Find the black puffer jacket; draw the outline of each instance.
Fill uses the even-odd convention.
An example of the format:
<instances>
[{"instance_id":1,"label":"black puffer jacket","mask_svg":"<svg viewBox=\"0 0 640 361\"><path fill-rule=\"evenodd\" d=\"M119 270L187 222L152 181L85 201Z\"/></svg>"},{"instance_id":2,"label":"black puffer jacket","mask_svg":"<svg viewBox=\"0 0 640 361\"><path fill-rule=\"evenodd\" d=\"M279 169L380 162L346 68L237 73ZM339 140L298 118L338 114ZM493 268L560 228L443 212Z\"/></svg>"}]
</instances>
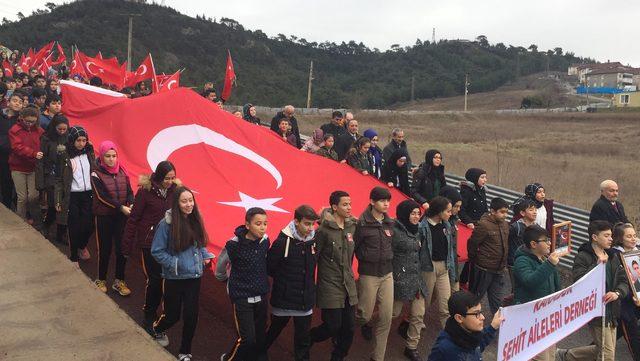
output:
<instances>
[{"instance_id":1,"label":"black puffer jacket","mask_svg":"<svg viewBox=\"0 0 640 361\"><path fill-rule=\"evenodd\" d=\"M268 251L267 262L268 273L273 279L271 298L271 306L282 309L306 311L312 309L316 301L315 271L317 260L317 254L314 240L299 240L291 230L292 222L283 229Z\"/></svg>"},{"instance_id":2,"label":"black puffer jacket","mask_svg":"<svg viewBox=\"0 0 640 361\"><path fill-rule=\"evenodd\" d=\"M462 198L462 205L459 214L461 220L464 224L477 223L483 214L487 212L488 208L485 187L480 188L468 181L462 181L460 184L460 194Z\"/></svg>"}]
</instances>

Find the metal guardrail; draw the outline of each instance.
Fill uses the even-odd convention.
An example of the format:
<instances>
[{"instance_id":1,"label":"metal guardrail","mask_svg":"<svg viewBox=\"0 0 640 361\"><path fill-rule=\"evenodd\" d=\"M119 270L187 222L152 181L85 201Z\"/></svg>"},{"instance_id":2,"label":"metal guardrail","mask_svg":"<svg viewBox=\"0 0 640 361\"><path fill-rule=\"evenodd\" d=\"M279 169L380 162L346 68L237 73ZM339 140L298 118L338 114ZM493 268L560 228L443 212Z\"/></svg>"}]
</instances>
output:
<instances>
[{"instance_id":1,"label":"metal guardrail","mask_svg":"<svg viewBox=\"0 0 640 361\"><path fill-rule=\"evenodd\" d=\"M580 246L588 241L589 211L554 202L554 218L557 223L567 221L572 221L572 231L571 235L572 247L570 254L560 259L559 264L570 269ZM511 204L523 195L522 193L498 186L487 184L487 188L486 192L488 200L498 197L501 197ZM459 189L460 182L466 178L451 174L446 174L445 177L448 184L454 186ZM300 135L304 142L310 137L305 135ZM511 209L509 211L509 220L514 215ZM409 178L410 185L412 181L412 175L410 171Z\"/></svg>"}]
</instances>

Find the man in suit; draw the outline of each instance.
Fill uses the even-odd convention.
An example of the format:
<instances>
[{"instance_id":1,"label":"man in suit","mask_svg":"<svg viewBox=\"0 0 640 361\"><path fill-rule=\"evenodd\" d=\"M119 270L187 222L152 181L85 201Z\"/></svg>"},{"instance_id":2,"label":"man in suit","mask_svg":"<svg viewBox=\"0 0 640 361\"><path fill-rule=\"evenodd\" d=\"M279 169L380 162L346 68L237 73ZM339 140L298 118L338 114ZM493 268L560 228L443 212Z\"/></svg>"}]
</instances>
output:
<instances>
[{"instance_id":1,"label":"man in suit","mask_svg":"<svg viewBox=\"0 0 640 361\"><path fill-rule=\"evenodd\" d=\"M619 188L616 182L612 180L605 180L600 184L601 196L594 204L590 213L590 222L597 220L601 220L608 221L612 226L619 222L630 223L625 213L622 203L618 201Z\"/></svg>"}]
</instances>

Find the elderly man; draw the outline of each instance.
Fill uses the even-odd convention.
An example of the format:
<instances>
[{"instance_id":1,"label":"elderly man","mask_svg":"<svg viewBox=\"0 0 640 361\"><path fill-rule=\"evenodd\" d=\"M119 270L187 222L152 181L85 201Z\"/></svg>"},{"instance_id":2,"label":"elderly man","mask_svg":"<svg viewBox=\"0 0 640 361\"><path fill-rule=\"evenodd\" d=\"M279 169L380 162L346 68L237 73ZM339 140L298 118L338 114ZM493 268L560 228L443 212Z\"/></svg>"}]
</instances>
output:
<instances>
[{"instance_id":1,"label":"elderly man","mask_svg":"<svg viewBox=\"0 0 640 361\"><path fill-rule=\"evenodd\" d=\"M385 162L390 158L394 151L403 148L409 153L408 150L407 145L404 139L404 131L399 128L394 128L392 131L392 138L391 142L384 147L383 152L383 159ZM411 158L407 156L407 164L412 165Z\"/></svg>"},{"instance_id":2,"label":"elderly man","mask_svg":"<svg viewBox=\"0 0 640 361\"><path fill-rule=\"evenodd\" d=\"M289 123L291 127L291 131L296 139L296 144L297 148L301 148L302 144L299 130L297 120L294 115L295 113L295 108L291 105L287 105L283 107L283 110L277 113L272 120L271 123L270 129L275 132L279 132L278 131L280 120L284 118L288 119Z\"/></svg>"},{"instance_id":3,"label":"elderly man","mask_svg":"<svg viewBox=\"0 0 640 361\"><path fill-rule=\"evenodd\" d=\"M590 213L590 222L597 220L603 220L609 222L612 226L619 222L630 223L625 213L623 205L618 200L619 189L617 183L612 180L605 180L600 185L601 196L594 204Z\"/></svg>"},{"instance_id":4,"label":"elderly man","mask_svg":"<svg viewBox=\"0 0 640 361\"><path fill-rule=\"evenodd\" d=\"M347 132L338 137L335 141L335 149L338 155L340 161L344 160L349 150L357 140L361 137L358 133L358 121L354 119L350 119L347 124ZM348 115L352 113L347 113Z\"/></svg>"}]
</instances>

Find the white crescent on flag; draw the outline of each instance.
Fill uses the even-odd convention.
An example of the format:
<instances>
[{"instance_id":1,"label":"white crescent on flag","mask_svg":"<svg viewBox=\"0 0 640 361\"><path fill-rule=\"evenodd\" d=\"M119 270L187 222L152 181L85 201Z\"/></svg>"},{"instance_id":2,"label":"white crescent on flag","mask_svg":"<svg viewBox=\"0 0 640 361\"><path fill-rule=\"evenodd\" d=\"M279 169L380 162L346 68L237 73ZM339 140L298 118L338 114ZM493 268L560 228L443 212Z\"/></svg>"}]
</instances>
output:
<instances>
[{"instance_id":1,"label":"white crescent on flag","mask_svg":"<svg viewBox=\"0 0 640 361\"><path fill-rule=\"evenodd\" d=\"M158 132L149 143L147 150L147 161L151 169L155 169L160 162L166 160L175 151L186 146L203 143L222 150L236 154L254 163L265 170L273 177L277 184L276 190L281 187L283 180L281 173L271 162L252 150L208 128L195 124L185 125L168 127Z\"/></svg>"},{"instance_id":2,"label":"white crescent on flag","mask_svg":"<svg viewBox=\"0 0 640 361\"><path fill-rule=\"evenodd\" d=\"M91 70L90 65L97 66L97 65L90 61L86 63L86 68L88 72L92 75L96 75L96 73L95 72Z\"/></svg>"},{"instance_id":3,"label":"white crescent on flag","mask_svg":"<svg viewBox=\"0 0 640 361\"><path fill-rule=\"evenodd\" d=\"M169 89L169 90L173 88L172 86L178 82L176 80L172 80L170 81L169 81L167 85L167 89Z\"/></svg>"},{"instance_id":4,"label":"white crescent on flag","mask_svg":"<svg viewBox=\"0 0 640 361\"><path fill-rule=\"evenodd\" d=\"M145 64L141 64L136 72L136 75L145 75L147 71L147 68ZM142 70L141 72L139 71Z\"/></svg>"}]
</instances>

